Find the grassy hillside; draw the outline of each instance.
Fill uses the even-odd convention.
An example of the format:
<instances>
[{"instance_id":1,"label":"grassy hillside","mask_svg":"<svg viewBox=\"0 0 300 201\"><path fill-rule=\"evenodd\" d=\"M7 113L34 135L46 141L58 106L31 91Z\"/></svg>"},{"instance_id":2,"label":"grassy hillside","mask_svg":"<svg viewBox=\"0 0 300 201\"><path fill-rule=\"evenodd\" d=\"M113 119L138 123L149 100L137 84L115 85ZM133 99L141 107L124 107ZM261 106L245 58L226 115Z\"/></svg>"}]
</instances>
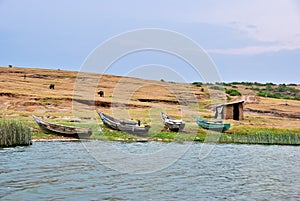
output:
<instances>
[{"instance_id":1,"label":"grassy hillside","mask_svg":"<svg viewBox=\"0 0 300 201\"><path fill-rule=\"evenodd\" d=\"M224 101L229 102L241 100L245 100L244 111L245 120L241 121L226 120L226 123L231 123L231 129L227 132L232 133L251 128L263 128L267 129L282 128L298 132L300 128L300 102L297 98L299 95L300 87L296 85L264 85L257 83L221 83L216 85L199 83L172 83L161 81L155 81L109 75L99 75L59 70L40 69L34 68L0 67L0 98L1 102L0 109L1 117L23 119L27 121L33 128L38 129L30 115L37 115L55 121L68 123L77 118L84 118L84 113L79 117L74 113L74 101L83 105L93 106L91 108L98 109L108 114L120 115L117 118L128 118L127 110L131 119L139 119L144 123L155 125L159 128L161 127L159 112L163 110L169 114L187 121L186 131L191 131L194 124L193 116L198 115L207 118L214 116L213 105ZM86 80L85 85L77 86L78 80ZM104 97L100 97L97 93L100 90L104 91ZM55 90L49 89L51 83L55 83ZM270 98L271 93L277 93L277 97ZM82 94L77 93L81 86L83 90ZM236 91L241 94L232 93L231 91ZM93 118L97 119L96 112ZM85 91L87 87L91 89ZM263 96L258 96L264 92Z\"/></svg>"}]
</instances>

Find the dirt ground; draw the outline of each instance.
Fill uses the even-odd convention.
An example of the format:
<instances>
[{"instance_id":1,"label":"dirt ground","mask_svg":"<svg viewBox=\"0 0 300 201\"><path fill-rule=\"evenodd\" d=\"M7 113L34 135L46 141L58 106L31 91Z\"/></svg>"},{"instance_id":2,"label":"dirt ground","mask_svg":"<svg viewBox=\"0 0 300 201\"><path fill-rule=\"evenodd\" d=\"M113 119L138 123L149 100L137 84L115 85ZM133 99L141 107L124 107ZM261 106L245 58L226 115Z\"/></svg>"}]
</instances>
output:
<instances>
[{"instance_id":1,"label":"dirt ground","mask_svg":"<svg viewBox=\"0 0 300 201\"><path fill-rule=\"evenodd\" d=\"M20 118L25 118L32 121L31 115L35 115L50 118L67 118L71 119L84 118L85 113L79 113L86 110L93 111L97 109L109 114L117 114L122 116L122 110L127 118L149 121L154 116L159 119L160 111L164 111L178 118L183 118L188 117L185 121L193 121L193 116L198 115L205 117L212 117L214 113L210 108L211 105L219 103L222 101L228 102L244 100L244 115L245 119L241 121L227 120L232 126L239 125L284 128L300 128L300 101L277 99L262 97L257 97L253 91L237 84L236 89L242 93L242 96L234 97L230 97L221 91L213 90L209 90L205 85L198 87L188 83L175 83L159 81L155 81L109 75L105 75L82 73L60 70L32 68L0 67L0 109L1 117ZM98 92L103 90L104 96L100 97ZM55 84L54 90L49 88L50 84Z\"/></svg>"}]
</instances>

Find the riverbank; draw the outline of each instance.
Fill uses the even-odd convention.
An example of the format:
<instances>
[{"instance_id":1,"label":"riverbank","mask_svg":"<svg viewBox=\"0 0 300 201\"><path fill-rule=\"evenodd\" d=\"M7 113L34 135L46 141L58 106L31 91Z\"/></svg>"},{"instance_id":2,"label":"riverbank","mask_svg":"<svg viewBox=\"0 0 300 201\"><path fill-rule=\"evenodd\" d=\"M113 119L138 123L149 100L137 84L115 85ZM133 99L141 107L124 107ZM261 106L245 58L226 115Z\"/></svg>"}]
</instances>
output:
<instances>
[{"instance_id":1,"label":"riverbank","mask_svg":"<svg viewBox=\"0 0 300 201\"><path fill-rule=\"evenodd\" d=\"M191 141L204 142L209 140L206 130L197 127L192 116L200 116L204 118L212 118L215 112L211 97L216 97L215 103L218 98L224 99L228 102L244 100L244 119L239 121L226 119L224 123L230 123L232 128L221 135L219 143L245 143L278 144L298 144L300 129L300 101L255 96L254 90L264 90L264 86L249 86L249 83L239 83L223 84L223 87L232 88L240 92L242 96L234 96L227 94L218 87L214 87L210 84L178 83L163 81L156 81L110 75L97 75L101 80L94 90L95 94L89 94L88 98L74 94L77 80L88 80L90 76L95 78L95 74L84 73L84 77L77 72L70 71L30 68L16 68L0 67L0 104L1 117L25 122L33 131L32 140L54 139L58 137L45 135L40 130L31 115L35 115L57 123L87 127L92 127L93 131L92 139L109 140L132 142L137 141ZM160 110L176 118L183 118L186 122L185 132L181 133L159 132L163 129L157 129L149 135L148 139L140 138L113 131L108 131L98 118L92 115L86 117L85 112L80 113L81 106L96 109L119 118L139 120L145 124L151 124L152 128L162 128L163 125L160 118ZM103 98L98 95L100 90L104 92ZM293 84L294 89L299 90L300 86ZM54 90L49 88L50 84L55 84ZM74 104L80 104L80 108L75 109ZM298 137L287 137L294 134ZM277 85L271 85L275 89ZM121 112L126 110L126 114Z\"/></svg>"},{"instance_id":2,"label":"riverbank","mask_svg":"<svg viewBox=\"0 0 300 201\"><path fill-rule=\"evenodd\" d=\"M101 131L94 131L94 132L90 139L80 139L70 138L48 134L43 133L37 130L32 139L33 142L52 142L56 141L71 142L77 142L93 140L110 141L124 142L129 143L140 142L144 143L151 142L163 142L168 143L172 142L183 143L187 142L204 143L214 143L241 144L252 144L275 145L300 145L300 134L299 130L276 129L256 128L255 130L250 128L245 127L240 130L236 129L235 131L231 130L228 132L221 133L213 131L206 130L199 128L198 132L188 131L176 133L176 132L163 131L156 133L150 133L148 137L141 137L128 134L118 131L108 129L101 125Z\"/></svg>"}]
</instances>

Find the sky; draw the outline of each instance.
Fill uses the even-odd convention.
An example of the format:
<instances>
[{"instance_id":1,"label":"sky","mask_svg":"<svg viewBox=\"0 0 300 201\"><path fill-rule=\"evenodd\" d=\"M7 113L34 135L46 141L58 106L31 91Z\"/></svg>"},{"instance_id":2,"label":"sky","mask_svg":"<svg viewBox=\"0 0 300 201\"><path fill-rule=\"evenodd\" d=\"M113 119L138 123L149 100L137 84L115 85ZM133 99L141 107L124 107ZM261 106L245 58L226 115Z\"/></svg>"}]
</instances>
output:
<instances>
[{"instance_id":1,"label":"sky","mask_svg":"<svg viewBox=\"0 0 300 201\"><path fill-rule=\"evenodd\" d=\"M179 34L191 40L204 50L208 57L214 64L220 78L224 82L242 81L284 83L299 83L300 68L300 0L247 0L243 1L231 0L224 1L220 0L180 0L153 0L149 1L141 0L112 0L108 1L100 0L87 0L83 1L65 0L0 0L0 66L14 65L12 66L48 68L80 71L84 70L83 65L92 53L104 43L120 35L136 30L152 28L166 30ZM103 73L122 75L169 81L178 81L183 80L188 82L201 81L201 77L191 70L190 64L178 56L155 50L144 50L139 52L134 52L117 59Z\"/></svg>"}]
</instances>

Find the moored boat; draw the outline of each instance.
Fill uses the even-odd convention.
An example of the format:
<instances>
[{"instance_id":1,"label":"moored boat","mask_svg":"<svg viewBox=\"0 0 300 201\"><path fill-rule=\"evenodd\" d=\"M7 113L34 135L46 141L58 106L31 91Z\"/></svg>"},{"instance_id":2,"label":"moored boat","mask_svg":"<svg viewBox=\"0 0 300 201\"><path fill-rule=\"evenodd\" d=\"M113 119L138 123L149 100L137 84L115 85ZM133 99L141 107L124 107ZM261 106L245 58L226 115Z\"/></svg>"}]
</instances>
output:
<instances>
[{"instance_id":1,"label":"moored boat","mask_svg":"<svg viewBox=\"0 0 300 201\"><path fill-rule=\"evenodd\" d=\"M230 128L230 124L224 124L222 120L207 120L199 117L195 117L196 120L198 125L203 128L205 129L212 130L216 131L221 132L228 130Z\"/></svg>"},{"instance_id":2,"label":"moored boat","mask_svg":"<svg viewBox=\"0 0 300 201\"><path fill-rule=\"evenodd\" d=\"M150 126L140 126L137 122L131 121L126 121L120 120L103 113L99 111L97 111L97 112L103 123L103 124L112 129L122 131L127 133L136 135L141 136L147 136L147 134L150 128Z\"/></svg>"},{"instance_id":3,"label":"moored boat","mask_svg":"<svg viewBox=\"0 0 300 201\"><path fill-rule=\"evenodd\" d=\"M71 126L66 126L58 124L56 124L44 121L40 118L36 116L33 115L33 119L34 118L36 122L43 131L47 133L50 133L66 137L71 137L81 139L90 137L92 133L92 130L90 129L73 127Z\"/></svg>"},{"instance_id":4,"label":"moored boat","mask_svg":"<svg viewBox=\"0 0 300 201\"><path fill-rule=\"evenodd\" d=\"M185 126L185 122L183 120L179 120L174 118L170 116L169 116L163 112L161 112L161 117L166 128L171 131L178 132L179 132L183 130Z\"/></svg>"}]
</instances>

